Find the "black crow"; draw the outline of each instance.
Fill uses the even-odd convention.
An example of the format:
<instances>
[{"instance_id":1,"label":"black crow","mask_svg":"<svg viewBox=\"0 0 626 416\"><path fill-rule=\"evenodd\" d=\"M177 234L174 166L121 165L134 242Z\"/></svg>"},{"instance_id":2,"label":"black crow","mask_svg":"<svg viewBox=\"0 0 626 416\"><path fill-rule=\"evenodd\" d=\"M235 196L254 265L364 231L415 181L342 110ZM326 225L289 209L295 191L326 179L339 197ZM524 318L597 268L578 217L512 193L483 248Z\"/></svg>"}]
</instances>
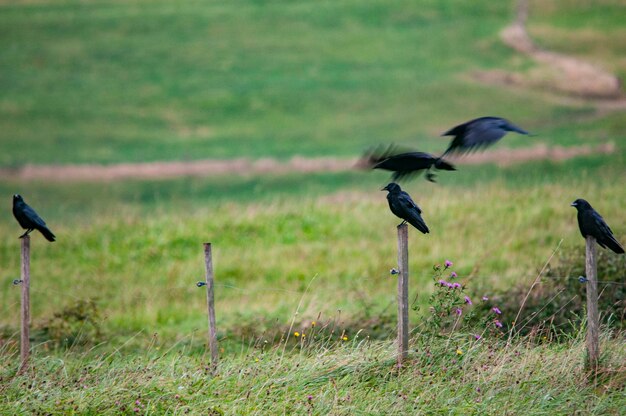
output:
<instances>
[{"instance_id":1,"label":"black crow","mask_svg":"<svg viewBox=\"0 0 626 416\"><path fill-rule=\"evenodd\" d=\"M599 245L604 248L609 248L614 252L620 254L625 253L624 249L614 237L611 229L605 222L601 215L596 211L592 207L585 199L578 199L571 203L577 210L577 217L580 231L583 237L591 236L595 238Z\"/></svg>"},{"instance_id":2,"label":"black crow","mask_svg":"<svg viewBox=\"0 0 626 416\"><path fill-rule=\"evenodd\" d=\"M372 169L381 169L394 172L391 179L395 181L400 181L411 176L420 174L423 170L427 171L426 179L434 183L435 175L429 171L433 169L453 171L457 169L453 165L442 159L427 153L421 152L402 152L391 146L387 150L383 151L376 150L372 151L365 155L361 164Z\"/></svg>"},{"instance_id":3,"label":"black crow","mask_svg":"<svg viewBox=\"0 0 626 416\"><path fill-rule=\"evenodd\" d=\"M442 157L449 154L458 153L464 153L494 144L510 131L513 131L518 133L527 135L529 133L513 124L506 119L495 117L482 117L464 123L453 128L442 134L442 136L454 136L448 148L442 155Z\"/></svg>"},{"instance_id":4,"label":"black crow","mask_svg":"<svg viewBox=\"0 0 626 416\"><path fill-rule=\"evenodd\" d=\"M16 219L22 228L27 230L20 238L25 236L35 229L41 232L46 239L51 242L55 241L55 236L46 225L42 218L28 205L24 201L20 195L17 194L13 196L13 213Z\"/></svg>"},{"instance_id":5,"label":"black crow","mask_svg":"<svg viewBox=\"0 0 626 416\"><path fill-rule=\"evenodd\" d=\"M422 211L419 207L411 198L409 194L402 190L398 184L391 182L381 190L388 190L387 199L391 212L404 221L400 225L408 222L421 232L425 234L430 232L428 228L421 216Z\"/></svg>"}]
</instances>

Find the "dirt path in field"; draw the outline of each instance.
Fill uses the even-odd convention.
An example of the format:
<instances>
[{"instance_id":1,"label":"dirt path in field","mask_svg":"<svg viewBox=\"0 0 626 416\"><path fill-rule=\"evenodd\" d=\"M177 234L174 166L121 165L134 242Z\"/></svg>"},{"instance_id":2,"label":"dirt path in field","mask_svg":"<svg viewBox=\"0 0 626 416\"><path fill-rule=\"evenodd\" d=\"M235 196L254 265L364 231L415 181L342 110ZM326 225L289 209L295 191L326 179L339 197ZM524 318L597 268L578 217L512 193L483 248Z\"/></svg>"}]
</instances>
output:
<instances>
[{"instance_id":1,"label":"dirt path in field","mask_svg":"<svg viewBox=\"0 0 626 416\"><path fill-rule=\"evenodd\" d=\"M24 181L103 182L131 179L163 179L183 177L201 177L223 175L249 175L328 172L339 172L360 169L358 159L324 157L314 158L295 157L286 161L271 159L250 160L243 158L228 160L203 160L183 162L157 162L107 165L26 165L17 169L0 168L0 179L20 180ZM529 161L546 159L558 161L583 155L598 154L611 154L615 149L614 143L606 143L595 146L551 147L543 145L519 149L502 148L450 159L456 164L463 165L494 163L502 166Z\"/></svg>"},{"instance_id":2,"label":"dirt path in field","mask_svg":"<svg viewBox=\"0 0 626 416\"><path fill-rule=\"evenodd\" d=\"M501 31L500 36L503 42L511 48L535 61L537 66L523 73L508 72L501 70L484 71L472 74L476 80L486 83L529 87L544 91L549 91L571 97L576 97L588 100L585 104L592 104L601 112L613 111L626 109L626 101L621 89L621 81L617 76L594 63L563 54L543 49L534 42L528 33L526 24L528 19L529 5L529 0L517 0L517 9L515 21Z\"/></svg>"}]
</instances>

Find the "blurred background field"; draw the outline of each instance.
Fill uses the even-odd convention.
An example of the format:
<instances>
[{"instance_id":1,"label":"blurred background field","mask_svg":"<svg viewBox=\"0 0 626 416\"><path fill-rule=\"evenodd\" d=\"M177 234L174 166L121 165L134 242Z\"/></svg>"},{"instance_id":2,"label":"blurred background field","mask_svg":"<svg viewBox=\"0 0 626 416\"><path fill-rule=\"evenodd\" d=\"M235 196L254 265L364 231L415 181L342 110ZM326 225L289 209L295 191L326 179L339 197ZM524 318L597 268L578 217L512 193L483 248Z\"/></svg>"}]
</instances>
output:
<instances>
[{"instance_id":1,"label":"blurred background field","mask_svg":"<svg viewBox=\"0 0 626 416\"><path fill-rule=\"evenodd\" d=\"M590 121L595 111L592 105L569 105L542 92L485 85L470 81L474 72L498 69L523 72L532 68L532 62L503 45L497 33L513 19L513 3L459 0L385 3L378 1L241 1L227 2L179 1L67 1L3 2L0 20L2 28L2 102L0 165L17 166L28 163L105 163L235 157L289 157L293 155L355 155L368 146L388 141L413 143L430 152L444 147L438 134L457 123L486 114L503 115L540 134L531 140L507 140L509 147L535 142L570 144L611 138L624 127L621 116ZM595 61L623 78L626 73L622 2L616 0L603 2L602 8L571 1L532 2L530 30L539 43L565 51ZM572 129L579 119L586 121Z\"/></svg>"},{"instance_id":2,"label":"blurred background field","mask_svg":"<svg viewBox=\"0 0 626 416\"><path fill-rule=\"evenodd\" d=\"M626 204L626 106L621 99L605 100L565 95L548 89L491 84L475 74L495 70L525 74L538 64L503 45L498 33L514 19L514 2L477 0L365 1L6 1L0 2L0 172L15 172L27 165L104 164L234 158L287 160L296 157L356 158L373 145L393 142L436 153L443 152L448 141L438 135L457 124L482 115L504 116L533 133L531 137L508 134L497 148L615 144L613 153L581 156L565 160L534 160L502 166L491 163L459 167L459 172L442 172L436 185L418 178L404 186L422 208L432 234L425 236L410 229L411 296L420 293L410 319L417 325L427 308L433 265L449 258L473 296L489 295L520 283L530 285L555 249L554 266L566 253L580 253L583 245L570 202L584 196L605 217L620 241L626 242L624 211ZM201 354L206 326L205 295L194 283L203 277L202 241L214 243L218 334L227 357L264 337L285 334L300 302L296 326L316 320L337 320L340 329L385 340L394 338L395 282L388 270L396 264L396 218L389 212L382 188L389 180L388 173L351 170L339 172L240 174L232 172L206 177L184 177L166 180L72 181L21 180L11 175L0 175L0 193L6 208L0 220L0 336L5 344L18 340L19 290L10 283L19 276L19 228L9 211L11 194L19 193L42 215L59 240L50 245L37 235L33 236L32 295L35 355L48 354L54 343L73 344L61 330L54 341L45 329L82 301L96 302L86 310L96 325L95 351L140 353L157 340L162 347ZM529 34L543 47L593 62L623 79L626 75L626 3L608 0L595 4L573 0L536 1L530 1Z\"/></svg>"}]
</instances>

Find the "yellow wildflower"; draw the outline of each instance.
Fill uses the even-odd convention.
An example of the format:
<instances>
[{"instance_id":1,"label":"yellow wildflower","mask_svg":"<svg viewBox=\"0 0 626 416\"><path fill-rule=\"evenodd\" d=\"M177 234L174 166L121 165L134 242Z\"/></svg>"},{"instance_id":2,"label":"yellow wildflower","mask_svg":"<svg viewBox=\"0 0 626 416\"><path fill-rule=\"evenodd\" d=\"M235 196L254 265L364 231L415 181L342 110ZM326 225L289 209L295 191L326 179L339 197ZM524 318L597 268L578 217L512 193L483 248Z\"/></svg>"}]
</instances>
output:
<instances>
[{"instance_id":1,"label":"yellow wildflower","mask_svg":"<svg viewBox=\"0 0 626 416\"><path fill-rule=\"evenodd\" d=\"M457 355L462 355L463 353L464 352L460 349L457 349L456 351Z\"/></svg>"},{"instance_id":2,"label":"yellow wildflower","mask_svg":"<svg viewBox=\"0 0 626 416\"><path fill-rule=\"evenodd\" d=\"M294 336L297 337L301 336L300 335L300 333L296 331L295 333L294 331Z\"/></svg>"}]
</instances>

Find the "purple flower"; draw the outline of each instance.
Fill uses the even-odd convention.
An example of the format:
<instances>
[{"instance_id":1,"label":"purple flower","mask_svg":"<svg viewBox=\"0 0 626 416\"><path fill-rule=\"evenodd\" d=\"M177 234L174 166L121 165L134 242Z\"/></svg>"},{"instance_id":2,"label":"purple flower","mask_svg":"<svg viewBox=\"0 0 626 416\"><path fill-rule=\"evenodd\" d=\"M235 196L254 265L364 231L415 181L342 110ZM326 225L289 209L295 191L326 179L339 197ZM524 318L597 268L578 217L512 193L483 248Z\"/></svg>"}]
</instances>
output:
<instances>
[{"instance_id":1,"label":"purple flower","mask_svg":"<svg viewBox=\"0 0 626 416\"><path fill-rule=\"evenodd\" d=\"M458 277L457 273L453 271L452 273L451 271L450 278L454 278Z\"/></svg>"},{"instance_id":2,"label":"purple flower","mask_svg":"<svg viewBox=\"0 0 626 416\"><path fill-rule=\"evenodd\" d=\"M307 399L308 401L312 401L313 397L312 395L308 395Z\"/></svg>"},{"instance_id":3,"label":"purple flower","mask_svg":"<svg viewBox=\"0 0 626 416\"><path fill-rule=\"evenodd\" d=\"M462 313L462 312L461 308L456 308L455 313L460 316Z\"/></svg>"},{"instance_id":4,"label":"purple flower","mask_svg":"<svg viewBox=\"0 0 626 416\"><path fill-rule=\"evenodd\" d=\"M465 303L471 305L473 304L470 298L468 298L470 297L466 295L464 298Z\"/></svg>"},{"instance_id":5,"label":"purple flower","mask_svg":"<svg viewBox=\"0 0 626 416\"><path fill-rule=\"evenodd\" d=\"M453 264L454 263L449 260L446 260L444 264L445 268L448 268L452 266Z\"/></svg>"},{"instance_id":6,"label":"purple flower","mask_svg":"<svg viewBox=\"0 0 626 416\"><path fill-rule=\"evenodd\" d=\"M449 284L444 280L440 279L438 282L441 286L445 286Z\"/></svg>"},{"instance_id":7,"label":"purple flower","mask_svg":"<svg viewBox=\"0 0 626 416\"><path fill-rule=\"evenodd\" d=\"M477 334L474 334L474 338L477 340L480 340L482 338L481 335Z\"/></svg>"},{"instance_id":8,"label":"purple flower","mask_svg":"<svg viewBox=\"0 0 626 416\"><path fill-rule=\"evenodd\" d=\"M503 325L500 321L496 320L495 319L495 323L496 327L501 328L503 327Z\"/></svg>"},{"instance_id":9,"label":"purple flower","mask_svg":"<svg viewBox=\"0 0 626 416\"><path fill-rule=\"evenodd\" d=\"M482 301L487 301L490 299L486 296L483 296L482 299Z\"/></svg>"},{"instance_id":10,"label":"purple flower","mask_svg":"<svg viewBox=\"0 0 626 416\"><path fill-rule=\"evenodd\" d=\"M499 314L498 315L502 313L500 309L497 307L493 307L492 310L495 314Z\"/></svg>"},{"instance_id":11,"label":"purple flower","mask_svg":"<svg viewBox=\"0 0 626 416\"><path fill-rule=\"evenodd\" d=\"M452 284L452 288L454 289L462 287L461 286L461 284L456 282Z\"/></svg>"}]
</instances>

